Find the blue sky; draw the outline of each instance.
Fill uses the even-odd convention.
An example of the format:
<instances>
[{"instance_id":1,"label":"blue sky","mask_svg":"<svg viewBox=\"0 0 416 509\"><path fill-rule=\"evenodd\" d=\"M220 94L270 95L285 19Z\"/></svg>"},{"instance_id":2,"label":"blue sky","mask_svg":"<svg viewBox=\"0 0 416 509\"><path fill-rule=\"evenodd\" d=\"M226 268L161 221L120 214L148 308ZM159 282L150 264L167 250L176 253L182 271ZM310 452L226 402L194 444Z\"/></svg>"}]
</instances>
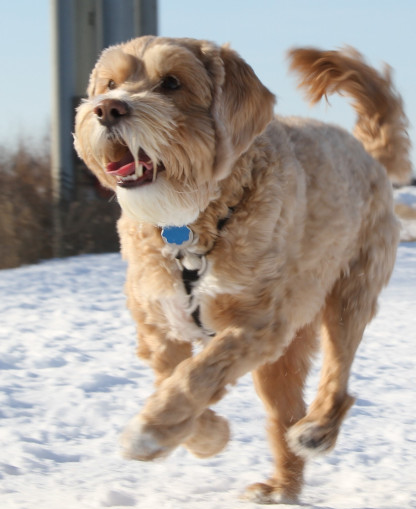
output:
<instances>
[{"instance_id":1,"label":"blue sky","mask_svg":"<svg viewBox=\"0 0 416 509\"><path fill-rule=\"evenodd\" d=\"M303 115L316 117L351 128L355 117L346 100L331 99L331 107L324 105L311 109L304 101L293 76L288 75L285 53L289 47L304 45L312 45L332 49L348 44L356 47L367 57L369 62L378 67L387 61L393 68L396 86L403 96L407 113L412 124L416 124L416 0L253 0L212 0L204 2L193 0L159 0L159 35L184 36L209 39L219 43L229 42L252 66L260 78L278 97L276 112L285 115ZM51 86L50 9L49 0L0 0L0 58L2 69L0 89L3 100L0 122L0 144L7 145L15 143L19 138L37 140L50 130L51 106ZM410 130L412 142L416 146L416 131L413 126ZM413 149L413 159L416 165L416 153Z\"/></svg>"}]
</instances>

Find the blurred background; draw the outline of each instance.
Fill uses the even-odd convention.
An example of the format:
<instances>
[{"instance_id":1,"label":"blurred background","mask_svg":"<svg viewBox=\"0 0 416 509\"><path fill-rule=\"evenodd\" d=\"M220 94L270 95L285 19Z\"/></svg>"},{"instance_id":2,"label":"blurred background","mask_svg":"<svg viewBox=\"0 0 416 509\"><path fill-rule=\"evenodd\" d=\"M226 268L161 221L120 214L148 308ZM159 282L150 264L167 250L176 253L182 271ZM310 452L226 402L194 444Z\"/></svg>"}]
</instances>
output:
<instances>
[{"instance_id":1,"label":"blurred background","mask_svg":"<svg viewBox=\"0 0 416 509\"><path fill-rule=\"evenodd\" d=\"M0 0L0 50L2 69L0 88L3 99L0 128L0 268L10 268L52 257L118 250L118 242L114 226L120 210L112 197L100 187L72 152L73 111L87 85L88 73L103 47L143 33L156 33L163 36L205 38L221 44L229 42L254 69L261 80L277 97L276 112L282 115L311 116L352 129L355 115L347 101L337 97L312 109L305 103L293 77L287 74L286 50L294 46L312 45L331 50L349 44L362 52L370 63L380 69L385 61L393 67L395 85L402 95L410 123L416 123L416 56L416 3L412 0L341 0L337 2L330 0L214 0L203 2L191 0L58 0ZM135 15L124 19L119 16L121 4L130 5ZM416 135L412 125L409 133L414 146ZM412 158L415 167L416 153L413 147Z\"/></svg>"}]
</instances>

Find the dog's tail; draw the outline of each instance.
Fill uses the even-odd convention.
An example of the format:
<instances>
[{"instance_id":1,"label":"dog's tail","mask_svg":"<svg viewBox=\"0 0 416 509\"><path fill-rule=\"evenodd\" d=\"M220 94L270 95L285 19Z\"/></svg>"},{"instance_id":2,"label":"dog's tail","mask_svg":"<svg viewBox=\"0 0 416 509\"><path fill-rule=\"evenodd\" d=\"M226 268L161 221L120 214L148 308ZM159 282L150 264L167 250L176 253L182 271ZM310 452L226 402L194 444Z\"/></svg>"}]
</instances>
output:
<instances>
[{"instance_id":1,"label":"dog's tail","mask_svg":"<svg viewBox=\"0 0 416 509\"><path fill-rule=\"evenodd\" d=\"M411 174L410 149L410 142L407 131L408 121L404 112L402 99L395 89L392 83L390 67L386 66L383 74L368 66L361 55L352 48L348 48L342 51L322 51L311 48L300 48L289 51L290 68L301 75L300 87L305 88L312 104L317 103L322 97L337 92L351 97L358 116L354 134L363 144L368 153L385 166L391 180L398 183L404 183L408 181Z\"/></svg>"}]
</instances>

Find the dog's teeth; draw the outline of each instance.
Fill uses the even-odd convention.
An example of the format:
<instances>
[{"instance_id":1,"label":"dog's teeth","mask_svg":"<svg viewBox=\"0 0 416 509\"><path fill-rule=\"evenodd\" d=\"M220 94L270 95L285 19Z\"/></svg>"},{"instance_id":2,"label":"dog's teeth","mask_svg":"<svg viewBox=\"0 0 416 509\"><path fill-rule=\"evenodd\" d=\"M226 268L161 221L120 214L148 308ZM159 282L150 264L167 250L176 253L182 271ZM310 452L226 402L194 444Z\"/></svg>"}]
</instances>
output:
<instances>
[{"instance_id":1,"label":"dog's teeth","mask_svg":"<svg viewBox=\"0 0 416 509\"><path fill-rule=\"evenodd\" d=\"M135 171L135 177L138 178L142 177L143 175L143 165L139 164L136 164Z\"/></svg>"},{"instance_id":2,"label":"dog's teeth","mask_svg":"<svg viewBox=\"0 0 416 509\"><path fill-rule=\"evenodd\" d=\"M129 175L122 177L121 178L122 181L133 181L137 180L142 177L144 172L143 167L143 165L137 165L135 169L135 173L131 175Z\"/></svg>"}]
</instances>

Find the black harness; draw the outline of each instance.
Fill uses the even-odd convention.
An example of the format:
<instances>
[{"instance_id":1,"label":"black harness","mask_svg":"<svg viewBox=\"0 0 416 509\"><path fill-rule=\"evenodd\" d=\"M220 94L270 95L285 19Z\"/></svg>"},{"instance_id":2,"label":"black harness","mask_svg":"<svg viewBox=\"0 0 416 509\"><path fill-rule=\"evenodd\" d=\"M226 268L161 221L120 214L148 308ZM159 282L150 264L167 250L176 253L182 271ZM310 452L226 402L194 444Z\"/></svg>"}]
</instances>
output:
<instances>
[{"instance_id":1,"label":"black harness","mask_svg":"<svg viewBox=\"0 0 416 509\"><path fill-rule=\"evenodd\" d=\"M191 297L194 284L197 282L200 277L199 269L191 270L184 267L182 269L182 279L185 290L188 296ZM227 216L219 220L217 224L217 229L219 233L222 230L229 219L234 209L229 207L229 212ZM195 323L199 328L204 328L200 319L200 310L199 305L191 314L192 317ZM211 248L205 256L213 249Z\"/></svg>"},{"instance_id":2,"label":"black harness","mask_svg":"<svg viewBox=\"0 0 416 509\"><path fill-rule=\"evenodd\" d=\"M194 283L198 280L200 276L197 270L190 270L183 267L182 274L182 279L187 295L191 297ZM200 318L200 310L199 305L191 314L192 317L196 325L200 328L202 328L202 324Z\"/></svg>"}]
</instances>

